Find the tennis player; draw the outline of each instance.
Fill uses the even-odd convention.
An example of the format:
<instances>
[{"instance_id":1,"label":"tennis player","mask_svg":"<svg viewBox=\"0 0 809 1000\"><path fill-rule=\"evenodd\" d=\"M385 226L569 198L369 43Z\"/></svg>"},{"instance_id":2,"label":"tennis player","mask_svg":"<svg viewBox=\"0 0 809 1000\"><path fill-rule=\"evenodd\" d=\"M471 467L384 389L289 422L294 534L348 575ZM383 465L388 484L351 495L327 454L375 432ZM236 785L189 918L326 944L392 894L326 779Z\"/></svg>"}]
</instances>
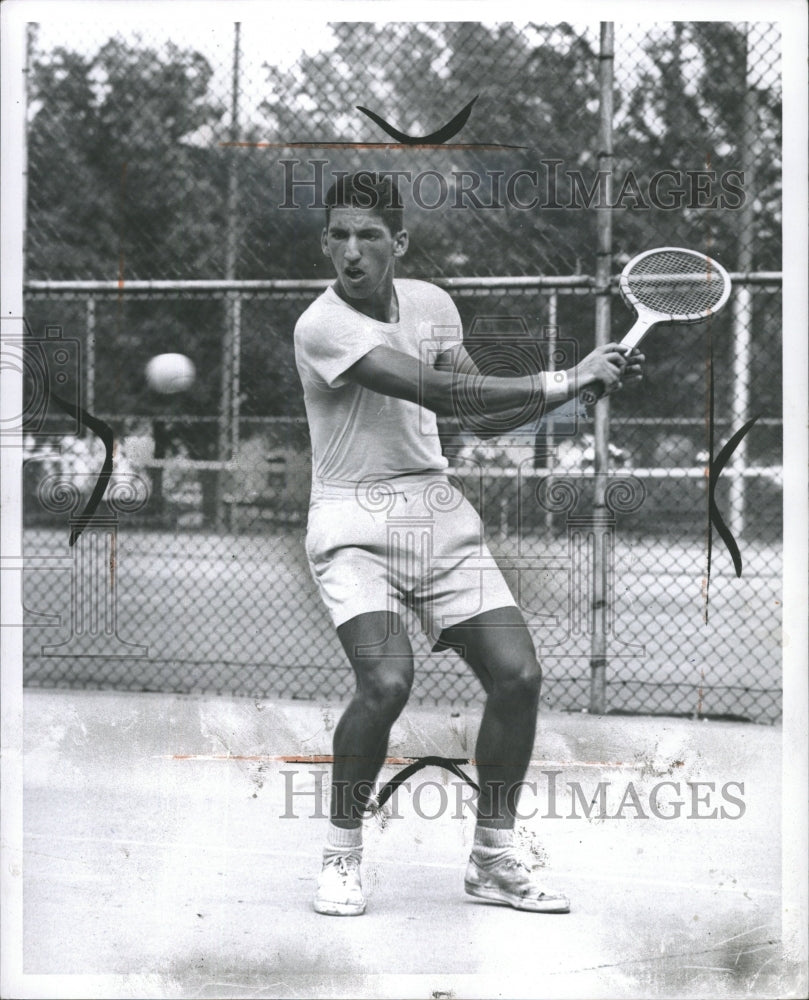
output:
<instances>
[{"instance_id":1,"label":"tennis player","mask_svg":"<svg viewBox=\"0 0 809 1000\"><path fill-rule=\"evenodd\" d=\"M640 376L642 354L626 357L616 344L599 347L568 372L508 378L481 375L464 348L460 317L449 295L428 282L394 279L395 263L409 248L398 190L389 176L361 172L339 179L327 193L322 249L334 268L337 280L302 314L295 328L296 361L303 388L313 452L313 481L306 542L311 571L356 675L356 690L334 732L330 820L314 906L323 915L359 915L366 910L360 875L363 817L386 755L390 730L408 700L415 668L407 629L413 613L436 649L456 649L477 677L488 695L474 753L479 781L474 842L464 880L467 894L530 911L567 912L570 902L520 862L514 850L515 801L533 749L542 673L523 616L484 542L479 515L448 480L437 431L436 414L473 416L478 427L486 417L523 424L546 408L558 406L599 380L609 393Z\"/></svg>"}]
</instances>

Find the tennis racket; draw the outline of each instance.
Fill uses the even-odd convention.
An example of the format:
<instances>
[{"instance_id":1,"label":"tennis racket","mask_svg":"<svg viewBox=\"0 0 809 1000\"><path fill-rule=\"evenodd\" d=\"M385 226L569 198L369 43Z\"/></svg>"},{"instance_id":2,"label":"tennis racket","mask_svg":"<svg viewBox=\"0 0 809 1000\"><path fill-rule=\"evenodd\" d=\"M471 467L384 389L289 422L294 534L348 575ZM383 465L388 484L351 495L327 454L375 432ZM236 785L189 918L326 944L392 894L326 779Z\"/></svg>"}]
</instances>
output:
<instances>
[{"instance_id":1,"label":"tennis racket","mask_svg":"<svg viewBox=\"0 0 809 1000\"><path fill-rule=\"evenodd\" d=\"M635 256L625 267L620 277L619 288L623 301L637 314L636 322L620 343L628 352L638 346L648 331L654 326L661 324L692 324L704 321L719 311L727 302L731 289L731 281L725 269L713 259L701 253L682 248L664 247L650 250ZM586 387L579 396L585 404L591 405L604 394L605 386L599 382Z\"/></svg>"}]
</instances>

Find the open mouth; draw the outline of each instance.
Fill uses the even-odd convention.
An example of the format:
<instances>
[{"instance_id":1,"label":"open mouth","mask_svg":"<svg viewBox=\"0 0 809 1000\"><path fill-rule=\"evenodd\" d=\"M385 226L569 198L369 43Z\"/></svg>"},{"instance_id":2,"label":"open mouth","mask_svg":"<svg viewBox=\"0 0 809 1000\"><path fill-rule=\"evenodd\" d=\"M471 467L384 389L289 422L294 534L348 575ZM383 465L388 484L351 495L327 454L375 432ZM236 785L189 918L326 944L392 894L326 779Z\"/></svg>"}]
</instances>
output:
<instances>
[{"instance_id":1,"label":"open mouth","mask_svg":"<svg viewBox=\"0 0 809 1000\"><path fill-rule=\"evenodd\" d=\"M364 273L361 269L357 268L346 268L344 273L349 280L354 281L358 281L364 277Z\"/></svg>"}]
</instances>

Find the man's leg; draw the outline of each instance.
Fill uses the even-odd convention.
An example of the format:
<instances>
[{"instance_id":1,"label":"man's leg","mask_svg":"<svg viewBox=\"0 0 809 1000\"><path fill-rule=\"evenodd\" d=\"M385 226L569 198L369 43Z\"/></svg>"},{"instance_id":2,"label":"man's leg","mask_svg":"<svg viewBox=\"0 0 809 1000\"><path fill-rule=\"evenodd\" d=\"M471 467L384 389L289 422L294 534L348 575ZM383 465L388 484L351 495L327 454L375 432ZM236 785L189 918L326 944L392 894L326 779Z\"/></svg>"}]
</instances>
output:
<instances>
[{"instance_id":1,"label":"man's leg","mask_svg":"<svg viewBox=\"0 0 809 1000\"><path fill-rule=\"evenodd\" d=\"M514 852L513 834L519 790L527 770L534 742L542 676L531 638L520 612L516 607L506 607L483 613L442 633L441 644L455 648L480 679L487 697L476 746L476 762L481 790L478 798L475 840L465 880L466 891L474 896L537 912L568 912L569 902L565 896L544 887L533 873L519 862Z\"/></svg>"},{"instance_id":2,"label":"man's leg","mask_svg":"<svg viewBox=\"0 0 809 1000\"><path fill-rule=\"evenodd\" d=\"M534 743L542 675L531 638L517 607L506 607L484 613L443 631L440 644L454 647L479 678L488 695L476 745L476 760L481 790L477 807L478 825L513 830L515 823L516 791L525 775Z\"/></svg>"},{"instance_id":3,"label":"man's leg","mask_svg":"<svg viewBox=\"0 0 809 1000\"><path fill-rule=\"evenodd\" d=\"M338 628L338 635L355 672L356 691L335 729L333 741L334 758L332 784L331 821L338 827L355 828L360 826L362 813L386 755L390 730L407 702L413 681L413 655L409 638L398 616L387 612L371 612L357 616Z\"/></svg>"},{"instance_id":4,"label":"man's leg","mask_svg":"<svg viewBox=\"0 0 809 1000\"><path fill-rule=\"evenodd\" d=\"M362 853L362 816L377 777L386 756L390 730L407 702L413 678L413 657L409 639L398 616L387 612L372 612L355 617L338 628L338 634L355 673L357 690L336 727L333 742L333 771L329 830L314 905L317 912L332 915L360 915L365 909L359 870Z\"/></svg>"}]
</instances>

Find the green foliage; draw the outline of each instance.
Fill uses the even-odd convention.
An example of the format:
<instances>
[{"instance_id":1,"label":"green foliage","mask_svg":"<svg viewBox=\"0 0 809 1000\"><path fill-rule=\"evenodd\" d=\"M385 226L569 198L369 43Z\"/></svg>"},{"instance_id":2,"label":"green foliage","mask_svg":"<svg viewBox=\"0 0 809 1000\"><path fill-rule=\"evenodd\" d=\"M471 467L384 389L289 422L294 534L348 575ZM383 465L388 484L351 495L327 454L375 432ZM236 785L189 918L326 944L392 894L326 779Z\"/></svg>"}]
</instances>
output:
<instances>
[{"instance_id":1,"label":"green foliage","mask_svg":"<svg viewBox=\"0 0 809 1000\"><path fill-rule=\"evenodd\" d=\"M761 85L774 55L761 45L752 26L719 23L685 22L661 26L647 38L637 67L633 69L633 87L626 87L617 67L617 92L628 96L617 112L614 132L615 174L619 179L632 170L644 191L655 173L665 170L678 171L687 194L678 208L634 207L630 199L614 217L614 249L630 257L639 249L661 243L688 246L710 253L731 269L741 266L740 250L747 247L749 269L780 269L780 95L777 87ZM734 197L722 204L721 175L727 171L741 171L746 208ZM715 171L710 193L693 198L687 171Z\"/></svg>"},{"instance_id":2,"label":"green foliage","mask_svg":"<svg viewBox=\"0 0 809 1000\"><path fill-rule=\"evenodd\" d=\"M30 229L28 271L29 278L131 278L206 277L220 269L225 181L224 158L220 150L200 150L189 141L202 126L216 126L223 111L208 95L211 69L204 57L169 44L161 51L111 39L91 58L59 48L34 66L31 95L35 111L30 125L28 192Z\"/></svg>"},{"instance_id":3,"label":"green foliage","mask_svg":"<svg viewBox=\"0 0 809 1000\"><path fill-rule=\"evenodd\" d=\"M568 26L555 27L549 40L536 27L521 31L514 25L461 24L407 24L335 25L337 44L332 51L303 57L290 71L268 66L268 97L262 106L267 134L275 140L384 142L387 136L354 108L365 105L409 135L422 135L441 127L477 94L472 116L455 142L520 146L518 150L373 150L312 153L329 157L329 171L365 168L418 172L434 170L446 176L449 193L442 208L433 211L417 208L403 182L408 225L413 237L405 268L413 275L570 273L593 237L591 212L527 211L507 205L500 207L487 172L500 171L507 178L519 170L536 171L539 191L546 186L542 159L576 160L597 132L595 75L597 63L585 42ZM453 171L475 173L482 179L478 195L485 208L455 194ZM301 276L314 272L323 262L305 257ZM440 200L434 184L423 191L425 201ZM530 181L518 192L524 201L531 200Z\"/></svg>"}]
</instances>

